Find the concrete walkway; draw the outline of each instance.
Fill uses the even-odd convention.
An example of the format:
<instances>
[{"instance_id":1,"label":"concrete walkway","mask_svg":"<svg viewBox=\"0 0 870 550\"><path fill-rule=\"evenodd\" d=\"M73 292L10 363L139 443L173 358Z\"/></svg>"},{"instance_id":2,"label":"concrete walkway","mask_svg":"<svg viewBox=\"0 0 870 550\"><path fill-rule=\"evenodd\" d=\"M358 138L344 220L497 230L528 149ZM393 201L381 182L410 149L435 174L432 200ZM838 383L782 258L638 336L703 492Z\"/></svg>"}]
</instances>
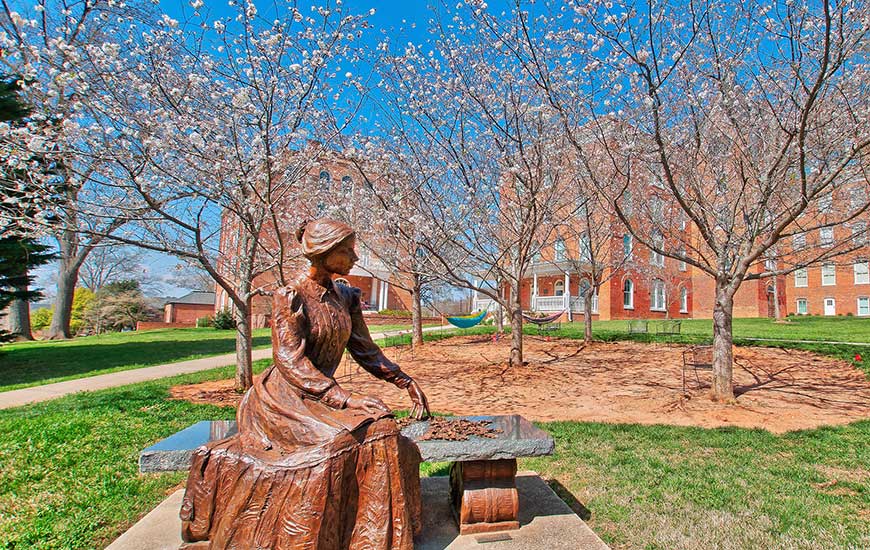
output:
<instances>
[{"instance_id":1,"label":"concrete walkway","mask_svg":"<svg viewBox=\"0 0 870 550\"><path fill-rule=\"evenodd\" d=\"M211 357L165 364L99 375L10 391L0 393L0 410L53 399L77 392L98 390L206 370L235 364L235 352ZM252 355L254 361L272 357L271 347L253 350ZM437 331L442 327L426 327L423 332ZM372 333L374 339L384 338L385 333ZM409 331L397 331L386 332L390 336Z\"/></svg>"}]
</instances>

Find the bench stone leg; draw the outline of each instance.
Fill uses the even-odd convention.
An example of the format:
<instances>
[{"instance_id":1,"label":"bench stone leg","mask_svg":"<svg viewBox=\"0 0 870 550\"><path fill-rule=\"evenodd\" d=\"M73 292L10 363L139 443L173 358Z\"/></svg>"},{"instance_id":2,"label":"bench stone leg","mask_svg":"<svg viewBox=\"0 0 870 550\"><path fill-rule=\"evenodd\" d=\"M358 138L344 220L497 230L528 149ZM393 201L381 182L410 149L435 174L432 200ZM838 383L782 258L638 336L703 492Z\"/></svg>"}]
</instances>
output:
<instances>
[{"instance_id":1,"label":"bench stone leg","mask_svg":"<svg viewBox=\"0 0 870 550\"><path fill-rule=\"evenodd\" d=\"M519 529L518 515L519 503L516 482L517 463L515 459L488 460L457 462L452 463L450 474L451 499L455 516L459 525L460 535Z\"/></svg>"}]
</instances>

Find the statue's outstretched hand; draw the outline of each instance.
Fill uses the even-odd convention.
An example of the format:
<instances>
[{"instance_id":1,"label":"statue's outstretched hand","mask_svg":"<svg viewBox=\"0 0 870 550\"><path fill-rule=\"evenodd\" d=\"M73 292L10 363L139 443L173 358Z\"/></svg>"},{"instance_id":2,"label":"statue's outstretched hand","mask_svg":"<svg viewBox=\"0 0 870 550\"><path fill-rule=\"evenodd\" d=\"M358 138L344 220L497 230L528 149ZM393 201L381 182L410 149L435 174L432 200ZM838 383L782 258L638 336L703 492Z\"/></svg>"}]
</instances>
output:
<instances>
[{"instance_id":1,"label":"statue's outstretched hand","mask_svg":"<svg viewBox=\"0 0 870 550\"><path fill-rule=\"evenodd\" d=\"M423 420L429 418L431 415L429 408L428 401L425 395L416 382L412 380L407 389L413 403L413 407L410 413L410 417L416 420Z\"/></svg>"},{"instance_id":2,"label":"statue's outstretched hand","mask_svg":"<svg viewBox=\"0 0 870 550\"><path fill-rule=\"evenodd\" d=\"M378 398L370 396L351 396L346 403L346 408L361 409L370 414L378 414L384 412L388 413L392 412L390 408Z\"/></svg>"}]
</instances>

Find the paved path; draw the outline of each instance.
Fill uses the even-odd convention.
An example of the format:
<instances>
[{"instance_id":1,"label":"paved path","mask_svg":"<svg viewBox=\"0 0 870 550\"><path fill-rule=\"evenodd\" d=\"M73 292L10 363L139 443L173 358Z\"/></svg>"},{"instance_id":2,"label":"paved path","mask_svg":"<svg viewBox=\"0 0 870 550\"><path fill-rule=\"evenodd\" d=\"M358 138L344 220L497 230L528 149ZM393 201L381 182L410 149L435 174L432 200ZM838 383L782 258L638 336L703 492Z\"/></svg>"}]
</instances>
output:
<instances>
[{"instance_id":1,"label":"paved path","mask_svg":"<svg viewBox=\"0 0 870 550\"><path fill-rule=\"evenodd\" d=\"M0 393L0 410L48 400L83 391L91 391L206 370L235 364L235 352L216 356L134 369L20 389ZM254 361L272 357L271 347L253 350L252 355ZM438 330L442 327L428 327L423 330L426 332ZM373 333L372 337L376 339L384 337L384 333ZM394 335L400 331L389 331L387 334Z\"/></svg>"}]
</instances>

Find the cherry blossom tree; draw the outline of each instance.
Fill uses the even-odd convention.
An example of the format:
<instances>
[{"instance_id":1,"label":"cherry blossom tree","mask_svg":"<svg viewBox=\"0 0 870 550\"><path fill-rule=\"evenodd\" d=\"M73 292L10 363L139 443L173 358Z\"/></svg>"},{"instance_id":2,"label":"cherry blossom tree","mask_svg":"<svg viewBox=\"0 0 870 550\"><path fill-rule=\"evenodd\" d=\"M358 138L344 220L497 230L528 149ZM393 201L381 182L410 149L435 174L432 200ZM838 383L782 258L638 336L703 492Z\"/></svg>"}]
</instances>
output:
<instances>
[{"instance_id":1,"label":"cherry blossom tree","mask_svg":"<svg viewBox=\"0 0 870 550\"><path fill-rule=\"evenodd\" d=\"M800 234L825 236L863 217L867 210L867 152L870 147L870 105L866 93L869 8L865 1L741 3L711 1L680 3L665 1L650 2L616 1L568 2L560 10L517 2L510 18L488 13L481 2L473 2L468 15L495 37L545 92L549 102L560 114L564 131L578 154L583 154L583 140L592 132L624 179L609 191L616 212L637 241L661 254L686 262L715 281L713 399L732 400L732 322L734 297L743 282L773 275L763 267L769 251L785 239ZM619 206L622 193L633 185L651 195L666 194L663 210L650 208L630 216ZM863 189L864 200L846 207L826 208L828 197L853 188ZM826 258L850 247L826 242L820 255ZM674 229L680 214L688 218L689 230Z\"/></svg>"},{"instance_id":2,"label":"cherry blossom tree","mask_svg":"<svg viewBox=\"0 0 870 550\"><path fill-rule=\"evenodd\" d=\"M135 224L110 236L113 240L171 254L200 265L231 300L237 324L237 390L246 390L252 383L251 354L251 312L253 296L269 291L254 284L258 276L272 269L284 284L284 269L293 255L290 238L305 212L296 205L314 201L319 189L311 183L310 172L337 135L344 131L359 107L361 80L351 72L357 60L356 45L367 25L364 16L349 14L339 7L315 7L303 13L292 1L279 6L277 18L261 15L252 1L236 5L232 16L212 20L198 12L183 24L164 15L127 53L105 62L103 82L92 90L88 114L101 125L104 140L98 180L108 196L123 196L130 211L137 212Z\"/></svg>"},{"instance_id":3,"label":"cherry blossom tree","mask_svg":"<svg viewBox=\"0 0 870 550\"><path fill-rule=\"evenodd\" d=\"M509 56L499 55L486 36L481 35L473 22L466 21L446 7L433 13L429 45L395 45L385 42L382 49L387 52L381 89L386 99L381 123L399 151L390 151L385 154L401 155L405 175L414 177L417 203L431 233L419 241L440 278L483 294L510 313L512 339L510 366L523 364L523 323L520 289L533 257L554 233L556 226L552 214L563 197L556 180L566 158L558 132L558 119L533 82L523 76ZM497 280L497 286L485 282Z\"/></svg>"},{"instance_id":4,"label":"cherry blossom tree","mask_svg":"<svg viewBox=\"0 0 870 550\"><path fill-rule=\"evenodd\" d=\"M32 234L47 233L56 238L59 256L55 310L47 338L69 338L73 295L81 265L96 245L126 222L128 213L113 207L106 196L95 196L93 180L99 137L84 116L84 106L95 80L101 76L98 66L118 54L134 20L146 20L149 10L107 0L81 0L70 2L39 0L14 9L5 1L0 10L0 59L7 74L19 75L23 99L31 108L26 125L0 128L3 170L26 170L26 192L18 192L16 200L30 206L16 211L28 213L15 220L0 215L0 225L5 227L12 223L27 227ZM98 201L102 208L93 208Z\"/></svg>"}]
</instances>

